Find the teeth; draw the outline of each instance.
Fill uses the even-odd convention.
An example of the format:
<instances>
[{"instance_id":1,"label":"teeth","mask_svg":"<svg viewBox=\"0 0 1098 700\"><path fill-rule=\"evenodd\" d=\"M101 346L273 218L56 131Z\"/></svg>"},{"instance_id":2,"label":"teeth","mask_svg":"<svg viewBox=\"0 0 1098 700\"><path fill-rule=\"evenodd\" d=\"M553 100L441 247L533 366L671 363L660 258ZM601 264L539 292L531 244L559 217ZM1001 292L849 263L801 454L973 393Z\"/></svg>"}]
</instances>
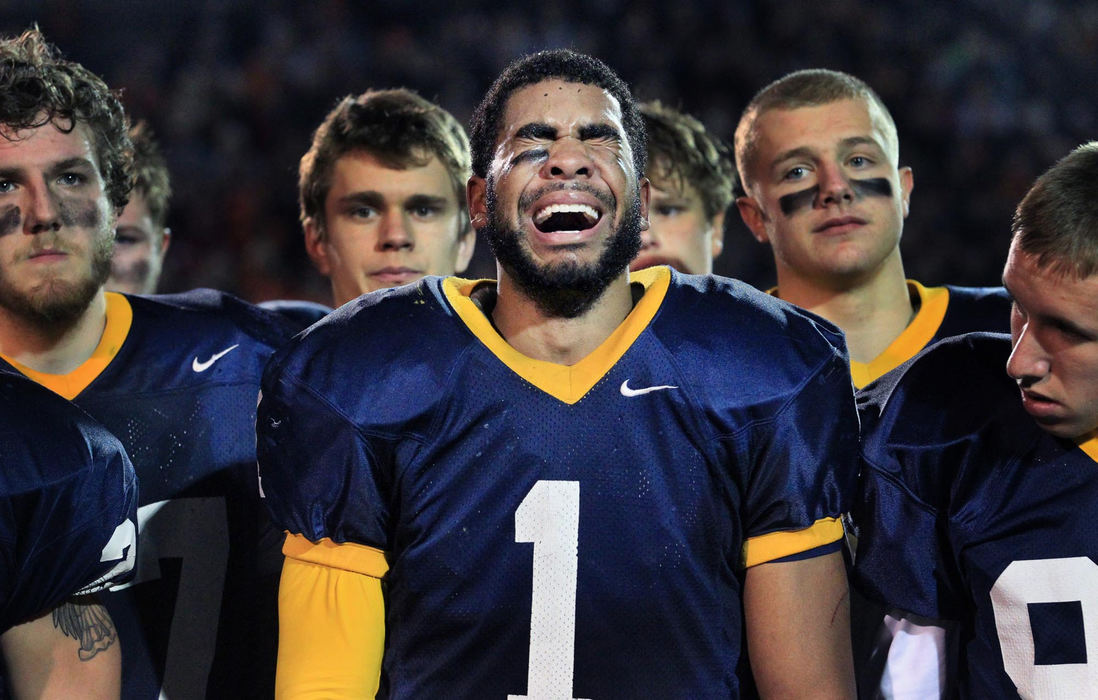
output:
<instances>
[{"instance_id":1,"label":"teeth","mask_svg":"<svg viewBox=\"0 0 1098 700\"><path fill-rule=\"evenodd\" d=\"M535 223L541 224L554 214L561 213L579 213L583 214L593 221L597 221L600 216L599 212L591 206L584 204L553 204L537 212L534 217Z\"/></svg>"}]
</instances>

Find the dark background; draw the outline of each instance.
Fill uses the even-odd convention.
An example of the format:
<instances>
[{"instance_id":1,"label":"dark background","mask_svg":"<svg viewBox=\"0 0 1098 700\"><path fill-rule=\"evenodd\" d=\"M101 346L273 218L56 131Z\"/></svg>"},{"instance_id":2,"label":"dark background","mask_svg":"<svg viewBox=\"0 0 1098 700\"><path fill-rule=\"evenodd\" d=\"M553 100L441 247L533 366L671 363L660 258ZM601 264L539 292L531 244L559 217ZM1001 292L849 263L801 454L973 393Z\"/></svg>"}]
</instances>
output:
<instances>
[{"instance_id":1,"label":"dark background","mask_svg":"<svg viewBox=\"0 0 1098 700\"><path fill-rule=\"evenodd\" d=\"M898 123L902 163L913 166L916 184L903 244L908 275L929 283L996 284L1005 255L1012 209L1035 177L1073 147L1098 136L1095 91L1098 58L1098 3L1045 0L893 0L787 0L776 2L677 0L664 4L590 0L561 0L527 4L495 2L300 1L212 0L206 2L54 0L33 2L0 0L0 29L9 36L36 22L65 55L101 74L113 88L122 88L130 115L150 121L166 150L175 191L169 222L174 234L161 291L207 286L229 290L255 302L278 297L328 301L326 283L313 271L303 249L296 205L296 167L316 125L339 97L371 88L409 86L465 120L498 72L517 55L546 47L569 47L601 57L618 71L641 99L658 98L698 116L712 130L730 140L739 112L759 87L796 68L830 66L862 77L879 92ZM754 242L733 211L717 271L764 287L774 282L769 250ZM486 246L481 245L470 275L494 275Z\"/></svg>"}]
</instances>

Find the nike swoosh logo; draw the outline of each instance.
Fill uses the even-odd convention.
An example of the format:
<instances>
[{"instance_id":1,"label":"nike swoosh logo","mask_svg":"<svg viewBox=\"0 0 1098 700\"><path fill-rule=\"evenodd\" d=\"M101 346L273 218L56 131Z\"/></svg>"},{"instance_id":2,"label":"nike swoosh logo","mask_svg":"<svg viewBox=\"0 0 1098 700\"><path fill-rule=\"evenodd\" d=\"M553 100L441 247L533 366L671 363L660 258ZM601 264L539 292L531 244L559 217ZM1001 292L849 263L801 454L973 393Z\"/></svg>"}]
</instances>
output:
<instances>
[{"instance_id":1,"label":"nike swoosh logo","mask_svg":"<svg viewBox=\"0 0 1098 700\"><path fill-rule=\"evenodd\" d=\"M633 397L643 395L652 392L671 389L677 389L677 386L665 385L645 387L638 389L633 389L628 386L628 379L623 381L620 387L620 393L626 397Z\"/></svg>"},{"instance_id":2,"label":"nike swoosh logo","mask_svg":"<svg viewBox=\"0 0 1098 700\"><path fill-rule=\"evenodd\" d=\"M214 363L233 350L237 348L240 344L235 344L213 355L207 361L200 361L197 356L193 359L192 366L193 371L197 373L203 372L210 368Z\"/></svg>"}]
</instances>

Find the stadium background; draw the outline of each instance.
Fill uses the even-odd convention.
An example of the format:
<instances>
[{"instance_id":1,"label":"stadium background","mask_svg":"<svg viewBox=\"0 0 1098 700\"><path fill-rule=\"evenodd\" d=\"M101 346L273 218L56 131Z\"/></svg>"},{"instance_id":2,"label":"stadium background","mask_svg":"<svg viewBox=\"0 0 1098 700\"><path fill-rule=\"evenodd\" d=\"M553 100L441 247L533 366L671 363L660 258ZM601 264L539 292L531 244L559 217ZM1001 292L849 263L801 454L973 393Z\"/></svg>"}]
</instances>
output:
<instances>
[{"instance_id":1,"label":"stadium background","mask_svg":"<svg viewBox=\"0 0 1098 700\"><path fill-rule=\"evenodd\" d=\"M542 48L567 46L603 58L628 81L640 99L658 98L698 116L710 129L728 139L747 100L765 83L793 69L821 66L850 71L879 91L899 126L902 162L914 168L916 184L903 244L908 275L928 283L997 284L1014 206L1035 176L1077 144L1097 137L1098 3L1048 0L800 0L756 1L676 0L665 4L599 0L549 0L538 3L314 0L218 0L173 2L124 0L0 0L0 31L14 35L35 21L64 54L104 76L111 86L122 89L130 115L150 121L167 153L175 193L169 218L173 239L161 285L162 292L210 285L251 299L300 298L327 301L327 285L312 269L304 252L296 205L296 166L317 123L342 95L376 87L407 86L447 108L464 123L490 82L513 57ZM774 282L768 250L754 241L732 211L717 271L764 287ZM487 247L480 243L471 273L482 277L494 274Z\"/></svg>"}]
</instances>

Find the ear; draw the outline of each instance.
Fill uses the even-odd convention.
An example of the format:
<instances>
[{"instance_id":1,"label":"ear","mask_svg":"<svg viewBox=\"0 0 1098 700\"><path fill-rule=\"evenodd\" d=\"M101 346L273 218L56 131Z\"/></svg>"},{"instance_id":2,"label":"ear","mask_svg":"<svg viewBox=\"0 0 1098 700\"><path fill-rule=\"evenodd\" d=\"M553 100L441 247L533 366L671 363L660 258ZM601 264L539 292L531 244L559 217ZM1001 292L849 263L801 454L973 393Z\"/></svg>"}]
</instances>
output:
<instances>
[{"instance_id":1,"label":"ear","mask_svg":"<svg viewBox=\"0 0 1098 700\"><path fill-rule=\"evenodd\" d=\"M910 199L914 185L912 168L904 166L899 171L902 201L902 207L903 217L906 218L909 213Z\"/></svg>"},{"instance_id":2,"label":"ear","mask_svg":"<svg viewBox=\"0 0 1098 700\"><path fill-rule=\"evenodd\" d=\"M723 250L724 229L725 217L728 210L723 210L714 216L710 223L712 229L711 240L711 257L715 259L720 255Z\"/></svg>"},{"instance_id":3,"label":"ear","mask_svg":"<svg viewBox=\"0 0 1098 700\"><path fill-rule=\"evenodd\" d=\"M487 184L485 179L473 174L467 184L467 199L469 208L470 224L477 232L487 224Z\"/></svg>"},{"instance_id":4,"label":"ear","mask_svg":"<svg viewBox=\"0 0 1098 700\"><path fill-rule=\"evenodd\" d=\"M165 226L162 230L162 234L159 252L159 256L162 264L164 260L172 239L171 236L171 229Z\"/></svg>"},{"instance_id":5,"label":"ear","mask_svg":"<svg viewBox=\"0 0 1098 700\"><path fill-rule=\"evenodd\" d=\"M305 246L308 254L318 271L325 276L330 276L331 268L326 244L322 236L322 230L314 217L308 217L303 221Z\"/></svg>"},{"instance_id":6,"label":"ear","mask_svg":"<svg viewBox=\"0 0 1098 700\"><path fill-rule=\"evenodd\" d=\"M464 273L468 266L474 253L476 240L476 233L470 222L459 235L455 265L455 273L459 274Z\"/></svg>"},{"instance_id":7,"label":"ear","mask_svg":"<svg viewBox=\"0 0 1098 700\"><path fill-rule=\"evenodd\" d=\"M766 230L766 216L756 201L750 196L736 198L736 205L743 221L755 238L761 243L769 243L768 236Z\"/></svg>"},{"instance_id":8,"label":"ear","mask_svg":"<svg viewBox=\"0 0 1098 700\"><path fill-rule=\"evenodd\" d=\"M641 230L645 231L649 229L650 225L648 217L649 213L650 191L650 180L646 177L642 177L638 185L640 201Z\"/></svg>"}]
</instances>

